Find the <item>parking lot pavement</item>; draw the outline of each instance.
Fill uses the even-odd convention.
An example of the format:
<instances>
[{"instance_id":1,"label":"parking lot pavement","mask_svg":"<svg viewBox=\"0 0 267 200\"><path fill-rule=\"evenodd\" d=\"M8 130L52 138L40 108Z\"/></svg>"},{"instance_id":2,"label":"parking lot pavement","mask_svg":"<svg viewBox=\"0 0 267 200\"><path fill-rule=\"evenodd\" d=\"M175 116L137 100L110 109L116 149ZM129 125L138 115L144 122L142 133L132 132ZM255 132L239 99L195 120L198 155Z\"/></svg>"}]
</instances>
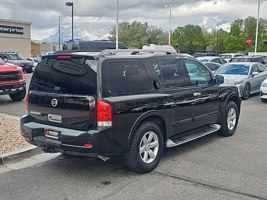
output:
<instances>
[{"instance_id":1,"label":"parking lot pavement","mask_svg":"<svg viewBox=\"0 0 267 200\"><path fill-rule=\"evenodd\" d=\"M153 172L144 175L136 174L119 165L111 163L105 163L95 159L76 157L66 157L55 154L38 154L32 158L28 158L17 163L7 164L8 168L0 167L0 196L4 199L30 199L44 197L43 199L58 199L62 198L71 199L108 199L185 199L218 199L267 200L267 151L266 146L267 136L266 131L267 127L266 120L267 116L266 109L267 103L262 103L258 95L250 98L242 103L239 125L235 134L231 137L221 137L216 134L212 134L194 141L187 143L177 147L166 149L159 165ZM12 188L21 188L11 193ZM38 190L30 190L30 188L38 188ZM27 185L25 185L25 179L27 179Z\"/></svg>"}]
</instances>

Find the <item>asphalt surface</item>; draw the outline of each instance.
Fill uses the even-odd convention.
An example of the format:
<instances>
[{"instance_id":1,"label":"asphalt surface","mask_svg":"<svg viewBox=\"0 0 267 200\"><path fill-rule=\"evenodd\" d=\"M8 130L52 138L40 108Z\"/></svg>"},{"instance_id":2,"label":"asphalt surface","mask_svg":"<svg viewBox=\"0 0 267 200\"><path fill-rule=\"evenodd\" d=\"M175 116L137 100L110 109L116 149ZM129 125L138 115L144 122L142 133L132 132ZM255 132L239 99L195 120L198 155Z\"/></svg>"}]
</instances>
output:
<instances>
[{"instance_id":1,"label":"asphalt surface","mask_svg":"<svg viewBox=\"0 0 267 200\"><path fill-rule=\"evenodd\" d=\"M266 146L267 136L266 130L267 108L267 103L262 103L259 96L254 96L242 102L241 114L238 128L235 134L231 137L224 138L219 136L215 133L177 147L166 149L158 166L153 172L141 175L131 172L119 163L120 159L105 162L95 159L80 157L67 157L60 154L37 154L31 157L25 158L19 162L10 162L5 165L0 166L0 200L19 199L60 199L64 200L79 199L106 199L110 200L125 199L154 199L200 199L251 200L249 199L267 200L267 150ZM4 106L11 106L9 102ZM19 113L25 111L15 111ZM2 109L1 99L0 108Z\"/></svg>"}]
</instances>

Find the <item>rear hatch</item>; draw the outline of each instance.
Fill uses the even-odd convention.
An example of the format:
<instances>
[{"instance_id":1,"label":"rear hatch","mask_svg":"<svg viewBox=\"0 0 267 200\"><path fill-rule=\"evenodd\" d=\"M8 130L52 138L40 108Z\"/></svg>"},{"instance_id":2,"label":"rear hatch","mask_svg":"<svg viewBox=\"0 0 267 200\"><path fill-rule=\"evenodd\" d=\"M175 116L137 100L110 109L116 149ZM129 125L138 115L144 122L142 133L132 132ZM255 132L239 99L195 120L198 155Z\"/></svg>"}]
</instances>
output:
<instances>
[{"instance_id":1,"label":"rear hatch","mask_svg":"<svg viewBox=\"0 0 267 200\"><path fill-rule=\"evenodd\" d=\"M88 130L97 127L96 116L95 102L97 90L97 61L91 56L66 54L64 55L50 55L42 57L42 62L38 64L35 70L30 84L28 100L28 114L33 117L33 121L45 124L50 125L79 130Z\"/></svg>"}]
</instances>

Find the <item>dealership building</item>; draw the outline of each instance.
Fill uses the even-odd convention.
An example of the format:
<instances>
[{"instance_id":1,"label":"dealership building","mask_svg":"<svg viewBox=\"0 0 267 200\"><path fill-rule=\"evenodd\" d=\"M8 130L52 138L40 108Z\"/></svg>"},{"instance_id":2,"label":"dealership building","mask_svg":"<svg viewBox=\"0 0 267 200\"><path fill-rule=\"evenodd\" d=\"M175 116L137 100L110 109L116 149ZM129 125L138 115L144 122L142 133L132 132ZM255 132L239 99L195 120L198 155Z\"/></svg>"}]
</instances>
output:
<instances>
[{"instance_id":1,"label":"dealership building","mask_svg":"<svg viewBox=\"0 0 267 200\"><path fill-rule=\"evenodd\" d=\"M4 19L0 19L0 52L17 52L24 57L31 57L31 22L17 21Z\"/></svg>"}]
</instances>

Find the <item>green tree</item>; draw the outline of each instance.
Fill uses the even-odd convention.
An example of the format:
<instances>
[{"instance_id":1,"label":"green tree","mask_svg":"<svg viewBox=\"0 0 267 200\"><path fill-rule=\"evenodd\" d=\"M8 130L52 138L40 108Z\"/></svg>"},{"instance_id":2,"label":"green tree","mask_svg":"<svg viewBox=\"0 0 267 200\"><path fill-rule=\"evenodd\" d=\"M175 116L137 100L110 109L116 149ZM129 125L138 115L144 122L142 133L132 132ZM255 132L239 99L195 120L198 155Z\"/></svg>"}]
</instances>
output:
<instances>
[{"instance_id":1,"label":"green tree","mask_svg":"<svg viewBox=\"0 0 267 200\"><path fill-rule=\"evenodd\" d=\"M161 28L158 28L154 26L149 26L147 31L148 35L148 39L147 44L160 44L158 45L168 44L168 33L163 31Z\"/></svg>"},{"instance_id":2,"label":"green tree","mask_svg":"<svg viewBox=\"0 0 267 200\"><path fill-rule=\"evenodd\" d=\"M143 23L134 21L133 23L123 22L119 24L119 41L124 43L125 45L129 47L133 47L142 48L143 45L152 44L167 44L167 33L163 32L162 29L153 26L149 26L148 23ZM115 41L116 37L116 32L115 28L110 32L111 36L110 35L109 39Z\"/></svg>"},{"instance_id":3,"label":"green tree","mask_svg":"<svg viewBox=\"0 0 267 200\"><path fill-rule=\"evenodd\" d=\"M246 47L245 42L245 38L243 33L238 23L233 23L231 27L230 32L225 38L224 42L225 52L233 52L233 53L241 51L245 51Z\"/></svg>"},{"instance_id":4,"label":"green tree","mask_svg":"<svg viewBox=\"0 0 267 200\"><path fill-rule=\"evenodd\" d=\"M207 45L207 40L204 35L200 26L196 25L187 25L183 27L177 27L174 31L171 37L171 42L173 46L174 46L178 45L178 49L182 52L188 53L192 53L196 51L201 51L205 50L205 46Z\"/></svg>"}]
</instances>

